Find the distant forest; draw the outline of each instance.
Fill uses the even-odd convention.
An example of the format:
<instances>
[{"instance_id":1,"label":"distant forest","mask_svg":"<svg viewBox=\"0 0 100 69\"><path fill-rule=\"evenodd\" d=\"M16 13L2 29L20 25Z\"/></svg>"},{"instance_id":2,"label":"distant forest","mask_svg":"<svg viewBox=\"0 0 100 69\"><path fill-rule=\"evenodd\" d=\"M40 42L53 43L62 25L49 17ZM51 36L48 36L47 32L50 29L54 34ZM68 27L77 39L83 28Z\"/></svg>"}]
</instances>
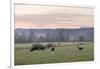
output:
<instances>
[{"instance_id":1,"label":"distant forest","mask_svg":"<svg viewBox=\"0 0 100 69\"><path fill-rule=\"evenodd\" d=\"M22 43L26 43L41 42L80 42L78 41L83 42L93 42L94 40L94 28L82 28L78 29L15 29L15 44Z\"/></svg>"}]
</instances>

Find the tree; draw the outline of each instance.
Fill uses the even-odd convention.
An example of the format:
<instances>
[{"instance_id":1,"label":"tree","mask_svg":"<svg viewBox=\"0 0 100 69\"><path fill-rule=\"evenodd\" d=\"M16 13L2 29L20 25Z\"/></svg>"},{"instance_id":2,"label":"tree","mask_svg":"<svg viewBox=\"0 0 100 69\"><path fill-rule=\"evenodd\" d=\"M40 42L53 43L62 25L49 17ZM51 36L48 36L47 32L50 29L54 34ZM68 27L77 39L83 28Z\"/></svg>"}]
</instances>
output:
<instances>
[{"instance_id":1,"label":"tree","mask_svg":"<svg viewBox=\"0 0 100 69\"><path fill-rule=\"evenodd\" d=\"M51 33L47 32L46 37L46 41L49 42L50 40L50 34Z\"/></svg>"},{"instance_id":2,"label":"tree","mask_svg":"<svg viewBox=\"0 0 100 69\"><path fill-rule=\"evenodd\" d=\"M69 41L69 35L67 35L65 40L68 41Z\"/></svg>"},{"instance_id":3,"label":"tree","mask_svg":"<svg viewBox=\"0 0 100 69\"><path fill-rule=\"evenodd\" d=\"M55 42L56 40L56 35L53 35L49 33L51 32L47 32L46 37L46 41L49 42Z\"/></svg>"},{"instance_id":4,"label":"tree","mask_svg":"<svg viewBox=\"0 0 100 69\"><path fill-rule=\"evenodd\" d=\"M60 42L65 41L65 38L63 34L63 31L59 29L56 35L56 41Z\"/></svg>"},{"instance_id":5,"label":"tree","mask_svg":"<svg viewBox=\"0 0 100 69\"><path fill-rule=\"evenodd\" d=\"M30 30L30 33L28 38L28 42L29 42L32 43L30 42L35 42L37 37L36 36L32 30Z\"/></svg>"},{"instance_id":6,"label":"tree","mask_svg":"<svg viewBox=\"0 0 100 69\"><path fill-rule=\"evenodd\" d=\"M17 33L15 33L15 44L18 43L18 37L19 37Z\"/></svg>"},{"instance_id":7,"label":"tree","mask_svg":"<svg viewBox=\"0 0 100 69\"><path fill-rule=\"evenodd\" d=\"M26 34L23 30L22 34L21 39L22 37L22 42L25 43L26 43Z\"/></svg>"},{"instance_id":8,"label":"tree","mask_svg":"<svg viewBox=\"0 0 100 69\"><path fill-rule=\"evenodd\" d=\"M23 31L21 35L17 35L19 34L15 33L15 43L26 43L26 35Z\"/></svg>"},{"instance_id":9,"label":"tree","mask_svg":"<svg viewBox=\"0 0 100 69\"><path fill-rule=\"evenodd\" d=\"M45 40L45 38L41 36L40 36L38 40L40 42L44 42Z\"/></svg>"},{"instance_id":10,"label":"tree","mask_svg":"<svg viewBox=\"0 0 100 69\"><path fill-rule=\"evenodd\" d=\"M81 35L79 37L79 41L81 42L85 41L85 37Z\"/></svg>"}]
</instances>

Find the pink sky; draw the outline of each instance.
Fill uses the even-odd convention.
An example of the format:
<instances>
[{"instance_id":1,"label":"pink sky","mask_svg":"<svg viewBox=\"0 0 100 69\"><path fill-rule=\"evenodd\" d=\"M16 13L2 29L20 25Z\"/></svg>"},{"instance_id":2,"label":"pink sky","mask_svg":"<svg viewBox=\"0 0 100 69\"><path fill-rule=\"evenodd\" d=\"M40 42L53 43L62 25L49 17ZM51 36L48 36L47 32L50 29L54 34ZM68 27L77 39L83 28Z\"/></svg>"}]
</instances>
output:
<instances>
[{"instance_id":1,"label":"pink sky","mask_svg":"<svg viewBox=\"0 0 100 69\"><path fill-rule=\"evenodd\" d=\"M62 7L58 7L42 6L36 6L32 5L28 6L29 5L25 6L27 5L16 5L15 8L15 28L34 28L38 29L51 28L73 28L88 27L93 27L94 23L93 22L93 8L76 8Z\"/></svg>"}]
</instances>

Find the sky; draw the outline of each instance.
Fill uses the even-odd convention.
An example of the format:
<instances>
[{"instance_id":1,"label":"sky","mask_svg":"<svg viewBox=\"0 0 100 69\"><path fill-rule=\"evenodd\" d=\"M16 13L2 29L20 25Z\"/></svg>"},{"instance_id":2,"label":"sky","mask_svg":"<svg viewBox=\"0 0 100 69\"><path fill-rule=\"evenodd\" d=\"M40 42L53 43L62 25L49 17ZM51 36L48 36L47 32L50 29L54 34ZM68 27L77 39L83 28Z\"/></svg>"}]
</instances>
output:
<instances>
[{"instance_id":1,"label":"sky","mask_svg":"<svg viewBox=\"0 0 100 69\"><path fill-rule=\"evenodd\" d=\"M36 5L15 5L15 28L27 28L42 29L47 29L45 28L49 29L62 28L68 28L66 29L73 28L89 27L93 27L94 26L94 22L93 19L94 15L93 8L89 7L66 7L68 6L64 7L52 6Z\"/></svg>"}]
</instances>

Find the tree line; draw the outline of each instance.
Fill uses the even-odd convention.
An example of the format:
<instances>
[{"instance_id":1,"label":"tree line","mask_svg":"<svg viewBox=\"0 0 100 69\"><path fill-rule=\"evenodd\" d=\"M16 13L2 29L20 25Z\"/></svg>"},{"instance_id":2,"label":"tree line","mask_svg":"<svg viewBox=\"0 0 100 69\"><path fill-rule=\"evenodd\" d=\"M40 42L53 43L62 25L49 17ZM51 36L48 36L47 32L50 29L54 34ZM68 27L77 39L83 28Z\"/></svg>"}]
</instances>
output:
<instances>
[{"instance_id":1,"label":"tree line","mask_svg":"<svg viewBox=\"0 0 100 69\"><path fill-rule=\"evenodd\" d=\"M55 33L54 37L52 37L50 36L50 32L48 32L47 31L46 36L41 36L37 37L35 33L31 30L30 31L29 35L26 35L25 31L24 33L23 31L21 35L20 35L15 32L15 43L26 43L39 42L78 42L78 41L82 42L89 41L82 35L80 35L77 39L73 38L71 41L70 38L67 34L66 38L63 33L63 31L59 30L59 32L55 32ZM91 41L92 41L92 40L91 39Z\"/></svg>"}]
</instances>

